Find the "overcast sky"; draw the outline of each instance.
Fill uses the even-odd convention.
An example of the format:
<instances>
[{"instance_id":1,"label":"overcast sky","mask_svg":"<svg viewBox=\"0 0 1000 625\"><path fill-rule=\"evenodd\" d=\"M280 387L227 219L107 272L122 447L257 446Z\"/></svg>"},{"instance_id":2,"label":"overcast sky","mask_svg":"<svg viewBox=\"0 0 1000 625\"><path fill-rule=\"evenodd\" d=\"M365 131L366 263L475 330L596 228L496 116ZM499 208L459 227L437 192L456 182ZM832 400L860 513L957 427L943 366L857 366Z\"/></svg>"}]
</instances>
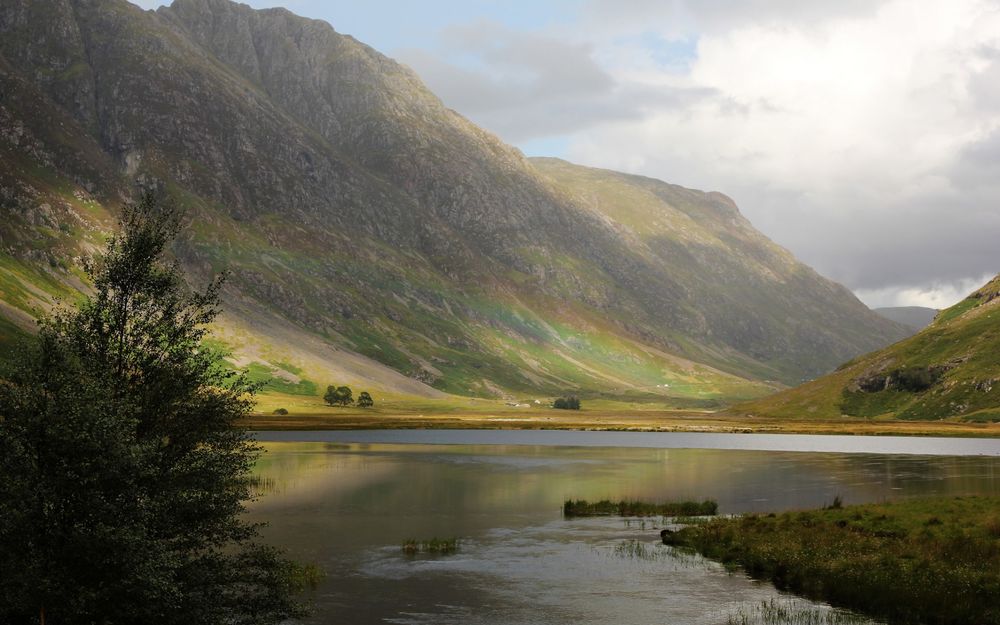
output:
<instances>
[{"instance_id":1,"label":"overcast sky","mask_svg":"<svg viewBox=\"0 0 1000 625\"><path fill-rule=\"evenodd\" d=\"M689 187L721 191L733 197L752 224L822 273L849 286L870 306L911 305L947 307L1000 271L1000 0L748 0L740 3L717 0L424 0L420 2L377 0L250 0L252 7L284 6L302 15L322 19L414 68L445 103L531 155L559 156L578 163L644 174ZM161 2L142 0L147 9Z\"/></svg>"}]
</instances>

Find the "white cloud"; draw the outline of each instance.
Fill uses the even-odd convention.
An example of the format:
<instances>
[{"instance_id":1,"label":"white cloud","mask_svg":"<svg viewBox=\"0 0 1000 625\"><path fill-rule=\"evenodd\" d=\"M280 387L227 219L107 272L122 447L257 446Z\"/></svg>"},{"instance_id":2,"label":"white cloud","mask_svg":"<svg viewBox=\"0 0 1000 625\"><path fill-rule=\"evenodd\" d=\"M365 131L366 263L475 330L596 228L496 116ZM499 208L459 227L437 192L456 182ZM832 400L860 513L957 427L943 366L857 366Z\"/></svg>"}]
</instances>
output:
<instances>
[{"instance_id":1,"label":"white cloud","mask_svg":"<svg viewBox=\"0 0 1000 625\"><path fill-rule=\"evenodd\" d=\"M966 291L969 282L1000 270L1000 96L995 83L1000 15L995 4L976 2L899 1L882 4L876 11L795 19L748 15L718 24L698 38L697 56L684 80L687 87L711 90L719 97L700 100L680 109L656 111L642 118L594 126L570 140L569 158L585 163L638 172L693 186L727 191L758 227L824 273L866 293L888 290L913 303L938 301ZM608 67L612 76L630 75L634 67Z\"/></svg>"},{"instance_id":2,"label":"white cloud","mask_svg":"<svg viewBox=\"0 0 1000 625\"><path fill-rule=\"evenodd\" d=\"M858 297L870 307L921 306L938 309L950 307L974 292L994 276L988 274L976 278L961 280L948 284L932 284L928 286L902 289L890 288L857 291Z\"/></svg>"},{"instance_id":3,"label":"white cloud","mask_svg":"<svg viewBox=\"0 0 1000 625\"><path fill-rule=\"evenodd\" d=\"M625 80L613 76L598 62L594 45L543 34L521 32L495 22L483 22L449 27L442 32L439 50L402 49L394 53L397 58L413 68L429 86L446 104L513 143L571 133L618 120L639 120L657 111L682 109L694 102L714 95L711 90Z\"/></svg>"}]
</instances>

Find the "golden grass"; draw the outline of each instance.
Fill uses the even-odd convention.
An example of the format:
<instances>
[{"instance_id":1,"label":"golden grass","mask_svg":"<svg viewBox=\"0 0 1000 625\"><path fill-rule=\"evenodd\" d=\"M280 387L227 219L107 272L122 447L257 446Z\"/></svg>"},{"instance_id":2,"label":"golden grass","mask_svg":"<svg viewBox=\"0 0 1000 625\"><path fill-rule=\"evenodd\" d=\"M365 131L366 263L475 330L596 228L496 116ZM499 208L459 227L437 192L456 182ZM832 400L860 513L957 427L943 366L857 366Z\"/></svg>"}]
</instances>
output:
<instances>
[{"instance_id":1,"label":"golden grass","mask_svg":"<svg viewBox=\"0 0 1000 625\"><path fill-rule=\"evenodd\" d=\"M270 395L261 398L257 413L246 420L245 425L252 429L271 430L420 429L528 429L662 431L740 433L776 433L993 437L1000 436L1000 423L968 423L956 421L888 421L843 417L826 419L813 417L800 419L734 415L721 412L701 412L664 409L662 405L606 401L585 401L581 411L557 410L533 404L530 408L507 406L503 401L454 397L438 400L393 398L376 402L376 408L365 409L354 407L339 408L326 406L319 399ZM287 408L289 415L274 415L273 410L279 407Z\"/></svg>"}]
</instances>

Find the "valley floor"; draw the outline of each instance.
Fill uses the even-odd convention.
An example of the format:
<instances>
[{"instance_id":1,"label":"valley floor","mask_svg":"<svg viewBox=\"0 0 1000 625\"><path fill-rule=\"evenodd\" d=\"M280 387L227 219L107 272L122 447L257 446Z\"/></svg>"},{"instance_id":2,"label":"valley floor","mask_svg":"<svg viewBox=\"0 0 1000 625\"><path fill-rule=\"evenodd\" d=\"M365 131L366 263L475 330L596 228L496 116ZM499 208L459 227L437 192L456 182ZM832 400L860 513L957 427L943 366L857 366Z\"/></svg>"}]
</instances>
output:
<instances>
[{"instance_id":1,"label":"valley floor","mask_svg":"<svg viewBox=\"0 0 1000 625\"><path fill-rule=\"evenodd\" d=\"M532 429L661 431L743 433L776 433L985 437L1000 437L1000 423L969 423L957 421L886 421L846 418L833 420L815 419L781 419L739 416L720 412L696 412L688 410L672 410L621 402L591 402L592 406L578 411L557 410L539 407L519 408L487 400L466 400L454 402L389 402L375 409L339 408L310 404L297 409L292 406L289 415L272 414L274 399L263 398L260 412L247 419L246 426L257 430L437 429Z\"/></svg>"}]
</instances>

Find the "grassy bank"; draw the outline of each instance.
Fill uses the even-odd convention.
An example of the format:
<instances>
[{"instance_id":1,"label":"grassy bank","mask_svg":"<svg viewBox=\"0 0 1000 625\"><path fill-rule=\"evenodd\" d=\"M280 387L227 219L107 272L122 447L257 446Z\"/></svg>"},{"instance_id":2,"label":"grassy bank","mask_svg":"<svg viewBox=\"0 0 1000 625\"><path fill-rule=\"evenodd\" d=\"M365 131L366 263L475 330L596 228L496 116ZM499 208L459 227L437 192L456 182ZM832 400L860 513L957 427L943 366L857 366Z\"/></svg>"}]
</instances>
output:
<instances>
[{"instance_id":1,"label":"grassy bank","mask_svg":"<svg viewBox=\"0 0 1000 625\"><path fill-rule=\"evenodd\" d=\"M695 501L663 502L625 501L617 501L603 500L595 502L589 502L585 500L568 500L564 502L563 512L566 517L607 516L620 516L624 517L639 516L692 516L715 515L719 506L715 501L707 500L701 502Z\"/></svg>"},{"instance_id":2,"label":"grassy bank","mask_svg":"<svg viewBox=\"0 0 1000 625\"><path fill-rule=\"evenodd\" d=\"M271 430L406 429L541 429L667 431L741 433L772 433L953 436L966 437L1000 437L1000 423L973 423L957 421L906 421L852 418L821 419L751 417L726 413L667 408L658 403L603 400L587 400L582 410L558 410L524 401L516 402L451 396L435 399L377 396L375 408L329 407L317 398L268 393L259 398L258 412L244 423L252 429ZM273 414L279 408L287 410L289 414Z\"/></svg>"},{"instance_id":3,"label":"grassy bank","mask_svg":"<svg viewBox=\"0 0 1000 625\"><path fill-rule=\"evenodd\" d=\"M962 498L930 499L799 512L720 519L685 528L671 537L672 543L691 547L711 558L743 567L750 576L771 581L778 587L865 613L892 623L950 625L1000 625L1000 498Z\"/></svg>"}]
</instances>

